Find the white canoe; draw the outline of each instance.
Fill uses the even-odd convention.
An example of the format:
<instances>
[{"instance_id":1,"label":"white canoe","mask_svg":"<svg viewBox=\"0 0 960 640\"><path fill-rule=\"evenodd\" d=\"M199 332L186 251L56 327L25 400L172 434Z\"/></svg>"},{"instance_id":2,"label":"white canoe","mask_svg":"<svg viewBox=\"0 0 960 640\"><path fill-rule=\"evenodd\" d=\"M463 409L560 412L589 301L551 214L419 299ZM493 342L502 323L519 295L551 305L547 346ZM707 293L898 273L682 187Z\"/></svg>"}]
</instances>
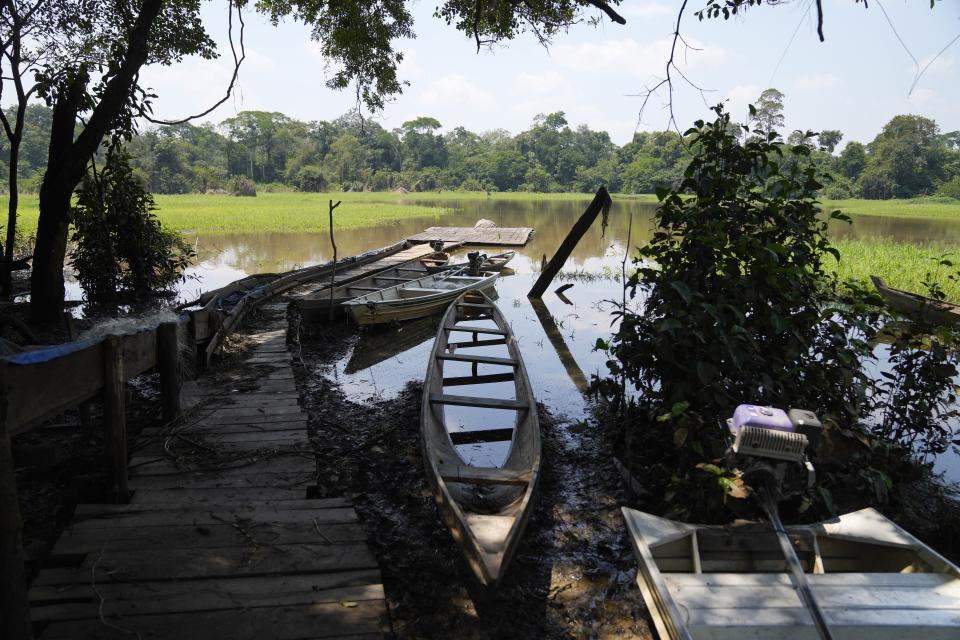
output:
<instances>
[{"instance_id":1,"label":"white canoe","mask_svg":"<svg viewBox=\"0 0 960 640\"><path fill-rule=\"evenodd\" d=\"M357 324L366 325L408 320L424 317L444 311L453 300L469 289L484 289L492 286L499 274L482 272L480 276L470 276L458 271L449 271L427 276L349 300L342 304Z\"/></svg>"},{"instance_id":2,"label":"white canoe","mask_svg":"<svg viewBox=\"0 0 960 640\"><path fill-rule=\"evenodd\" d=\"M795 591L778 543L769 525L748 525L725 527L692 525L669 520L627 508L622 509L639 565L637 582L662 640L740 640L746 638L773 638L777 640L818 640L812 617ZM960 638L960 569L875 510L868 508L813 525L787 527L814 595L836 640L943 640Z\"/></svg>"},{"instance_id":3,"label":"white canoe","mask_svg":"<svg viewBox=\"0 0 960 640\"><path fill-rule=\"evenodd\" d=\"M441 514L482 587L497 585L513 556L533 509L538 485L541 459L541 446L536 404L519 350L506 320L491 300L479 291L471 291L452 304L443 318L428 363L421 410L421 442L425 467ZM464 459L464 453L477 444L499 446L504 460L500 466L473 466ZM480 426L465 428L458 418L450 418L444 407L479 413ZM476 350L495 347L507 357L476 354ZM455 371L454 367L467 368L468 376Z\"/></svg>"}]
</instances>

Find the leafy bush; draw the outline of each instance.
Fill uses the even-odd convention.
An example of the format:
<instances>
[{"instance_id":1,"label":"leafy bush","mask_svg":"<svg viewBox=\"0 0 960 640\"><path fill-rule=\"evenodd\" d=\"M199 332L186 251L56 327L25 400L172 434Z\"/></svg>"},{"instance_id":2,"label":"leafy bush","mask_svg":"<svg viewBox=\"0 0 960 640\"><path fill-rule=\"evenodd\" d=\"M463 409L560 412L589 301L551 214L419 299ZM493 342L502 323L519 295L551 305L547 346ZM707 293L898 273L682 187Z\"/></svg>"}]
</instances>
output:
<instances>
[{"instance_id":1,"label":"leafy bush","mask_svg":"<svg viewBox=\"0 0 960 640\"><path fill-rule=\"evenodd\" d=\"M677 190L660 191L655 233L633 262L637 269L625 285L631 300L642 303L642 310L630 304L618 310L620 325L610 341L597 344L608 351L611 376L599 383L622 427L624 459L635 469L643 469L647 487L662 501L646 505L675 517L725 521L732 498L746 495L733 470L725 468L723 455L728 443L723 422L740 403L808 408L819 414L828 428L830 443L849 442L857 454L824 454L826 467L817 504L829 513L833 508L833 490L875 503L886 498L895 461L939 451L949 443L957 359L955 331L920 324L895 336L888 362L879 381L864 364L875 359L870 342L890 316L880 313L880 296L855 281L841 282L825 271L824 258L839 255L827 239L827 222L818 216L816 196L824 180L807 144L786 145L771 136L746 135L744 143L730 131L729 117L719 105L714 123L699 121L688 133L696 151ZM838 212L831 212L830 219L849 220ZM932 348L928 334L939 336Z\"/></svg>"},{"instance_id":2,"label":"leafy bush","mask_svg":"<svg viewBox=\"0 0 960 640\"><path fill-rule=\"evenodd\" d=\"M937 195L944 196L955 199L960 199L960 175L956 175L950 180L941 184L937 191Z\"/></svg>"},{"instance_id":3,"label":"leafy bush","mask_svg":"<svg viewBox=\"0 0 960 640\"><path fill-rule=\"evenodd\" d=\"M820 196L826 199L835 200L839 200L855 198L859 197L859 191L856 185L852 181L845 177L839 176L834 176L832 180L820 191Z\"/></svg>"},{"instance_id":4,"label":"leafy bush","mask_svg":"<svg viewBox=\"0 0 960 640\"><path fill-rule=\"evenodd\" d=\"M163 229L153 212L155 208L153 199L133 173L127 156L123 151L112 150L100 175L90 171L77 191L77 203L73 210L74 242L73 264L78 273L78 279L90 301L107 302L129 297L144 298L164 291L183 278L183 271L193 256L192 250L177 233Z\"/></svg>"},{"instance_id":5,"label":"leafy bush","mask_svg":"<svg viewBox=\"0 0 960 640\"><path fill-rule=\"evenodd\" d=\"M230 181L229 190L232 196L255 197L257 194L256 186L254 182L244 176L237 176Z\"/></svg>"}]
</instances>

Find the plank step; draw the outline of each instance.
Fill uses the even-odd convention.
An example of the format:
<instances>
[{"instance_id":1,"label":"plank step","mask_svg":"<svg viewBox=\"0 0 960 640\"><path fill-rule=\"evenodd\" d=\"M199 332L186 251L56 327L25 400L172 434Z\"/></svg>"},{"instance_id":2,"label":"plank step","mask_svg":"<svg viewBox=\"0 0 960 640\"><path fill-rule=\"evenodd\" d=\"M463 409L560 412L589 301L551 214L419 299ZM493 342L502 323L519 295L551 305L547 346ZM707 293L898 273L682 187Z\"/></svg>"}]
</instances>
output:
<instances>
[{"instance_id":1,"label":"plank step","mask_svg":"<svg viewBox=\"0 0 960 640\"><path fill-rule=\"evenodd\" d=\"M530 471L525 470L521 471L497 468L484 468L465 465L443 465L437 465L441 476L446 482L452 482L469 484L516 485L520 486L529 484L531 477Z\"/></svg>"},{"instance_id":2,"label":"plank step","mask_svg":"<svg viewBox=\"0 0 960 640\"><path fill-rule=\"evenodd\" d=\"M501 399L497 398L489 398L441 394L430 394L430 403L437 404L452 405L494 409L515 410L519 411L529 409L528 404L522 401Z\"/></svg>"},{"instance_id":3,"label":"plank step","mask_svg":"<svg viewBox=\"0 0 960 640\"><path fill-rule=\"evenodd\" d=\"M471 341L448 342L448 346L452 346L456 348L469 348L489 346L493 346L506 345L508 341L504 338L500 339L475 340Z\"/></svg>"},{"instance_id":4,"label":"plank step","mask_svg":"<svg viewBox=\"0 0 960 640\"><path fill-rule=\"evenodd\" d=\"M515 380L515 375L512 371L507 373L493 374L470 376L456 376L443 378L443 386L458 386L478 384L483 384L501 382L509 382Z\"/></svg>"},{"instance_id":5,"label":"plank step","mask_svg":"<svg viewBox=\"0 0 960 640\"><path fill-rule=\"evenodd\" d=\"M504 442L511 441L515 432L514 428L498 428L494 429L485 429L469 431L451 432L449 434L452 443L457 446L493 442Z\"/></svg>"},{"instance_id":6,"label":"plank step","mask_svg":"<svg viewBox=\"0 0 960 640\"><path fill-rule=\"evenodd\" d=\"M461 327L448 325L443 327L445 331L455 331L469 333L500 335L506 336L509 332L499 329L495 329L476 327L467 327L463 326Z\"/></svg>"},{"instance_id":7,"label":"plank step","mask_svg":"<svg viewBox=\"0 0 960 640\"><path fill-rule=\"evenodd\" d=\"M482 309L490 309L491 305L483 303L469 303L463 302L461 303L457 303L457 307L461 308Z\"/></svg>"},{"instance_id":8,"label":"plank step","mask_svg":"<svg viewBox=\"0 0 960 640\"><path fill-rule=\"evenodd\" d=\"M491 364L517 367L517 362L510 358L508 358L462 354L448 354L444 353L437 356L438 359L443 360L483 364Z\"/></svg>"}]
</instances>

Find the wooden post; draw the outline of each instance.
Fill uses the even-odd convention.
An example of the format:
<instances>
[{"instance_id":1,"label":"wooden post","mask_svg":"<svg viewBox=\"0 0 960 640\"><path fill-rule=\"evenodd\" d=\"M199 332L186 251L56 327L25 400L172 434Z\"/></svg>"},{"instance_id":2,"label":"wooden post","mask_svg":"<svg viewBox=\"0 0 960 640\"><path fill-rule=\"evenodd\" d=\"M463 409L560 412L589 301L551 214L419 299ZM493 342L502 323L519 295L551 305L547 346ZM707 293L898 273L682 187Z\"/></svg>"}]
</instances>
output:
<instances>
[{"instance_id":1,"label":"wooden post","mask_svg":"<svg viewBox=\"0 0 960 640\"><path fill-rule=\"evenodd\" d=\"M78 406L78 412L82 435L85 440L89 441L93 436L92 413L92 403L90 400L83 402Z\"/></svg>"},{"instance_id":2,"label":"wooden post","mask_svg":"<svg viewBox=\"0 0 960 640\"><path fill-rule=\"evenodd\" d=\"M33 636L30 615L22 541L22 523L17 497L13 461L9 435L6 424L7 403L5 379L6 369L0 364L0 637L30 640Z\"/></svg>"},{"instance_id":3,"label":"wooden post","mask_svg":"<svg viewBox=\"0 0 960 640\"><path fill-rule=\"evenodd\" d=\"M108 334L103 343L104 365L104 408L105 430L105 452L108 469L111 475L111 488L115 487L119 502L127 502L129 497L127 467L127 440L125 414L125 381L122 348L122 337Z\"/></svg>"},{"instance_id":4,"label":"wooden post","mask_svg":"<svg viewBox=\"0 0 960 640\"><path fill-rule=\"evenodd\" d=\"M329 214L330 238L333 250L333 256L330 285L330 302L328 322L332 324L334 317L334 308L333 304L337 258L337 249L334 238L333 215L333 211L342 203L339 200L335 205L331 198L329 202Z\"/></svg>"},{"instance_id":5,"label":"wooden post","mask_svg":"<svg viewBox=\"0 0 960 640\"><path fill-rule=\"evenodd\" d=\"M574 225L557 251L544 269L528 294L528 298L541 298L555 276L562 268L566 260L579 241L589 228L600 212L609 210L612 200L605 187L600 187L596 194L594 199L582 215Z\"/></svg>"},{"instance_id":6,"label":"wooden post","mask_svg":"<svg viewBox=\"0 0 960 640\"><path fill-rule=\"evenodd\" d=\"M180 396L182 385L182 375L180 363L177 322L169 322L160 324L157 330L157 367L160 377L162 418L166 423L179 416L181 408L180 401Z\"/></svg>"}]
</instances>

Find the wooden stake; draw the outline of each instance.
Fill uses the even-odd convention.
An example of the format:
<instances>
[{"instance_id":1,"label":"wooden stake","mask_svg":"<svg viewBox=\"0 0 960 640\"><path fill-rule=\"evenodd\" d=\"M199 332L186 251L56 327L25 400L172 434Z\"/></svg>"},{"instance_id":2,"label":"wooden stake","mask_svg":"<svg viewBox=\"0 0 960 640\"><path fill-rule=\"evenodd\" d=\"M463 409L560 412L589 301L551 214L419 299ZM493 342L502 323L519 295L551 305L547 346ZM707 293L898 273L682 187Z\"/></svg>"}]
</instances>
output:
<instances>
[{"instance_id":1,"label":"wooden stake","mask_svg":"<svg viewBox=\"0 0 960 640\"><path fill-rule=\"evenodd\" d=\"M178 417L181 409L180 396L182 385L182 374L179 355L178 326L176 321L160 324L157 330L157 368L160 374L162 418L164 422L168 422Z\"/></svg>"},{"instance_id":2,"label":"wooden stake","mask_svg":"<svg viewBox=\"0 0 960 640\"><path fill-rule=\"evenodd\" d=\"M335 310L333 305L336 269L337 257L337 249L334 238L333 215L333 210L340 205L342 201L338 201L334 204L331 198L329 202L329 214L330 238L333 250L333 260L330 284L330 303L328 321L332 324Z\"/></svg>"},{"instance_id":3,"label":"wooden stake","mask_svg":"<svg viewBox=\"0 0 960 640\"><path fill-rule=\"evenodd\" d=\"M605 187L600 187L596 194L594 199L582 215L574 225L561 245L544 269L528 294L528 298L541 298L556 275L562 268L566 260L579 241L589 228L601 211L608 210L613 202Z\"/></svg>"},{"instance_id":4,"label":"wooden stake","mask_svg":"<svg viewBox=\"0 0 960 640\"><path fill-rule=\"evenodd\" d=\"M120 502L125 502L129 499L127 464L127 440L125 414L125 382L122 347L122 336L108 335L103 341L104 357L104 408L105 430L105 452L108 468L111 474L111 485L117 490L117 497Z\"/></svg>"},{"instance_id":5,"label":"wooden stake","mask_svg":"<svg viewBox=\"0 0 960 640\"><path fill-rule=\"evenodd\" d=\"M30 615L22 541L22 523L17 496L11 446L6 424L7 405L5 380L6 368L0 364L0 637L29 640L33 637Z\"/></svg>"}]
</instances>

